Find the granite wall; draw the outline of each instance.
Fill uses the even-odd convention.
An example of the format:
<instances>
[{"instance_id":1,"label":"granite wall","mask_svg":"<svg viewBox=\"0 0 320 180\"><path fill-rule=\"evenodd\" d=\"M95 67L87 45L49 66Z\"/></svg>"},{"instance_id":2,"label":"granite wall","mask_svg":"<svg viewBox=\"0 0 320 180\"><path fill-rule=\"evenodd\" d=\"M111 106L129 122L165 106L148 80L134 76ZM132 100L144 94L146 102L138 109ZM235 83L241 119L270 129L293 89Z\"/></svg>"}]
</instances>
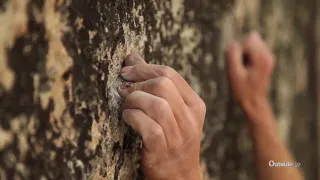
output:
<instances>
[{"instance_id":1,"label":"granite wall","mask_svg":"<svg viewBox=\"0 0 320 180\"><path fill-rule=\"evenodd\" d=\"M118 75L123 63L123 58L130 52L140 52L148 62L167 65L175 68L203 98L207 105L207 114L202 143L202 165L206 179L237 179L241 180L254 179L254 164L252 156L252 147L243 116L238 107L231 99L225 69L224 46L233 39L238 38L252 30L256 30L260 32L277 57L277 62L270 94L270 99L277 117L279 132L303 167L307 179L319 179L319 160L320 114L318 102L319 78L319 56L317 52L319 48L320 19L319 15L320 1L315 0L154 0L0 0L0 179L120 179L143 179L138 169L141 138L121 120L121 106L122 100L117 91L118 86L121 81Z\"/></svg>"}]
</instances>

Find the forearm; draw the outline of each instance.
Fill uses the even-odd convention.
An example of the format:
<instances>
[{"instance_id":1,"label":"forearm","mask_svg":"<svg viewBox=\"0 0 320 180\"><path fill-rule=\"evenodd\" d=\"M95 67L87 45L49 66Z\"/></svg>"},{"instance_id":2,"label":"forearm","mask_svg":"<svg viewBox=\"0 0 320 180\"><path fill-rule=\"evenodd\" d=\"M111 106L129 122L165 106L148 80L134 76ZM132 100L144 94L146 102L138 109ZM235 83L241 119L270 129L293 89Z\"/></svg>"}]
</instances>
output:
<instances>
[{"instance_id":1,"label":"forearm","mask_svg":"<svg viewBox=\"0 0 320 180\"><path fill-rule=\"evenodd\" d=\"M270 161L279 162L290 162L294 163L294 159L286 147L285 144L277 134L275 119L273 113L269 104L265 98L261 98L250 102L243 103L243 107L246 114L248 118L248 123L252 134L255 154L255 160L257 171L257 178L260 180L302 180L303 178L299 169L295 167L270 167L269 163Z\"/></svg>"}]
</instances>

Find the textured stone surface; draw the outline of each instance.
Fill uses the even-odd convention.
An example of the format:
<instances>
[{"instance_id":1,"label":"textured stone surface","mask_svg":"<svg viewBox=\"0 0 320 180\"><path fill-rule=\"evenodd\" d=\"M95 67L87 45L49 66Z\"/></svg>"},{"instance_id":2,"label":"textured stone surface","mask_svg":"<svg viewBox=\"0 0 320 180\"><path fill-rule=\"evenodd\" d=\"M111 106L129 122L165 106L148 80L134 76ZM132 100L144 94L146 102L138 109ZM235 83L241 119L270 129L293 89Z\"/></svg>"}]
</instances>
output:
<instances>
[{"instance_id":1,"label":"textured stone surface","mask_svg":"<svg viewBox=\"0 0 320 180\"><path fill-rule=\"evenodd\" d=\"M117 91L118 85L122 81L118 76L124 57L131 52L140 52L148 62L172 66L182 75L201 96L207 104L207 114L202 145L202 164L206 179L254 179L254 168L251 143L241 112L230 96L225 71L224 47L230 40L240 37L250 30L257 30L261 32L278 59L270 96L279 124L279 132L303 166L307 179L317 179L317 116L317 58L318 38L316 22L318 16L316 0L193 0L135 0L129 1L117 0L0 0L0 179L133 179L137 174L141 141L138 135L121 121L121 104L122 100Z\"/></svg>"}]
</instances>

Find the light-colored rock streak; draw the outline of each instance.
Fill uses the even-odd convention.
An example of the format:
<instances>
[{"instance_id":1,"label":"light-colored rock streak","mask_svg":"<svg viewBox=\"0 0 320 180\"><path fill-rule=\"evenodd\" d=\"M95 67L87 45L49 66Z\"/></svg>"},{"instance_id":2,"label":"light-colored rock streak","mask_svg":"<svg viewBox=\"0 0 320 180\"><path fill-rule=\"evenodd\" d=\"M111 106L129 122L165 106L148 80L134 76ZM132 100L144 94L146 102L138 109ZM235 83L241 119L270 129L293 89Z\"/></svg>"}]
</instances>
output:
<instances>
[{"instance_id":1,"label":"light-colored rock streak","mask_svg":"<svg viewBox=\"0 0 320 180\"><path fill-rule=\"evenodd\" d=\"M28 24L27 8L28 0L12 0L7 3L5 12L0 12L0 84L4 87L6 91L9 91L12 87L14 83L15 76L11 69L8 65L7 52L6 53L7 48L12 48L16 38L17 38L27 33L27 22ZM1 95L1 90L0 93Z\"/></svg>"}]
</instances>

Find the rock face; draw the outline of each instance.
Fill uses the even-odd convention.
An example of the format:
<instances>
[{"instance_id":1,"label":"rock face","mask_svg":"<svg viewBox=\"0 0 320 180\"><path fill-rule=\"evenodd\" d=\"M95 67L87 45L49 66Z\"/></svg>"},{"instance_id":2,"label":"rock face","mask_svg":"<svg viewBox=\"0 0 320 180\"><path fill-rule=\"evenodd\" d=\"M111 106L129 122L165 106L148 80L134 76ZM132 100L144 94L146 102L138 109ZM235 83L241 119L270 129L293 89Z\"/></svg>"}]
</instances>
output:
<instances>
[{"instance_id":1,"label":"rock face","mask_svg":"<svg viewBox=\"0 0 320 180\"><path fill-rule=\"evenodd\" d=\"M135 0L129 1L119 0L0 0L0 179L133 179L143 179L138 169L141 138L121 121L121 106L122 100L118 93L118 87L121 80L118 76L125 56L132 51L140 52L148 62L167 65L175 68L203 98L207 105L207 114L202 145L202 165L206 179L254 179L254 168L251 142L247 132L244 119L238 107L231 99L225 72L224 46L231 40L240 37L250 30L258 30L275 53L278 61L270 94L270 99L278 119L279 131L297 159L301 163L307 179L318 179L318 154L319 138L318 91L318 55L319 43L318 0L166 0Z\"/></svg>"}]
</instances>

